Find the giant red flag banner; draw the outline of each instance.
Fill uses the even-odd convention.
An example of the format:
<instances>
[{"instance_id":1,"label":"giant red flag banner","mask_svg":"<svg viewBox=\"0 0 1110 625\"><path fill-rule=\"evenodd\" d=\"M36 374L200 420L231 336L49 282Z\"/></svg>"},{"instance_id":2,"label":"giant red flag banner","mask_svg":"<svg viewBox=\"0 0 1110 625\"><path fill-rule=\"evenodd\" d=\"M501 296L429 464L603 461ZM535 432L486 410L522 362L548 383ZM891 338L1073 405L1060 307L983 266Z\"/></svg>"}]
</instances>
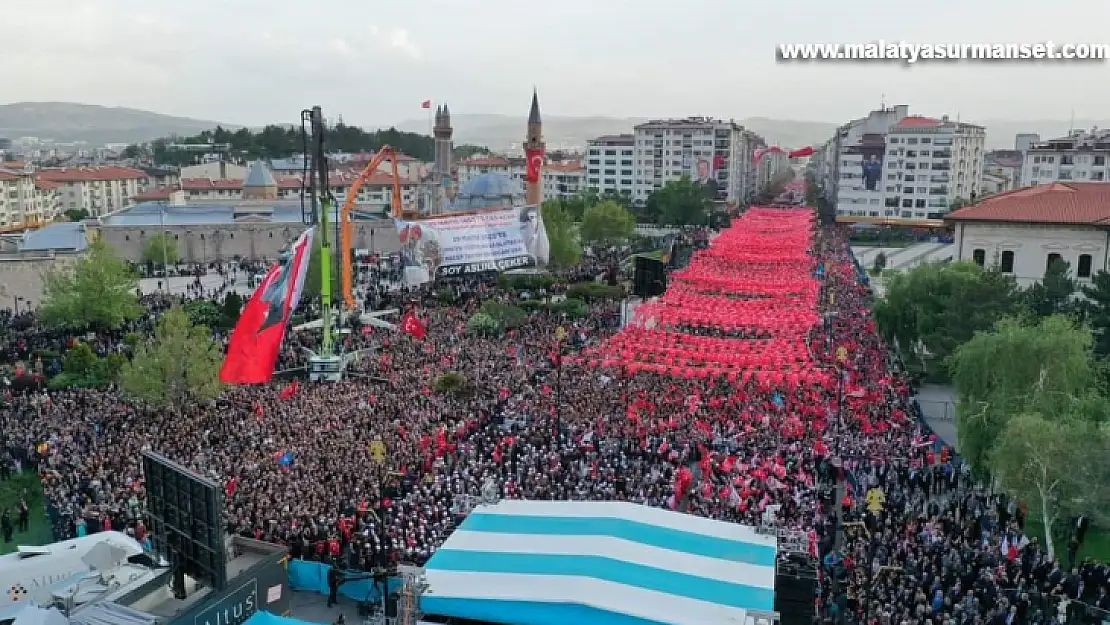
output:
<instances>
[{"instance_id":1,"label":"giant red flag banner","mask_svg":"<svg viewBox=\"0 0 1110 625\"><path fill-rule=\"evenodd\" d=\"M537 182L540 180L542 169L544 162L544 152L542 148L526 149L527 170L526 177L526 182Z\"/></svg>"},{"instance_id":2,"label":"giant red flag banner","mask_svg":"<svg viewBox=\"0 0 1110 625\"><path fill-rule=\"evenodd\" d=\"M232 384L257 384L271 380L290 315L299 302L311 253L314 229L310 227L294 242L287 261L272 266L246 305L232 334L226 358L220 373L221 382Z\"/></svg>"}]
</instances>

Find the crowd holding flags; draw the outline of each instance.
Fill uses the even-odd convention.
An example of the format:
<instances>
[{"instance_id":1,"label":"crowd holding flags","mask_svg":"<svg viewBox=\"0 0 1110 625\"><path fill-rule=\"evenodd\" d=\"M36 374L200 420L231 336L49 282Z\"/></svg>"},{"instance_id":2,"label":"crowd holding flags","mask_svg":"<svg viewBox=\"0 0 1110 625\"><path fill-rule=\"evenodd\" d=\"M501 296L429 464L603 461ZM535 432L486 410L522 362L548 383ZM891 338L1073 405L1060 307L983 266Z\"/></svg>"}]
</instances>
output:
<instances>
[{"instance_id":1,"label":"crowd holding flags","mask_svg":"<svg viewBox=\"0 0 1110 625\"><path fill-rule=\"evenodd\" d=\"M272 377L291 312L298 306L310 259L315 228L309 228L295 241L286 262L272 265L245 307L231 337L226 358L220 373L220 381L231 384L256 384L268 382Z\"/></svg>"}]
</instances>

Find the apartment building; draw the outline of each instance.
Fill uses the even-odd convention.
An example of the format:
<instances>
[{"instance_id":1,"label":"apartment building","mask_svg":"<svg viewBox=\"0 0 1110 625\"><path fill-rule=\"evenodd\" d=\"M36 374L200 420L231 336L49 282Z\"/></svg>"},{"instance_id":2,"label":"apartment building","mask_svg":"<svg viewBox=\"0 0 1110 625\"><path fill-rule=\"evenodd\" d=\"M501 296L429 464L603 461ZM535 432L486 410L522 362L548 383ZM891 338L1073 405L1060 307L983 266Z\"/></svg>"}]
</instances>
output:
<instances>
[{"instance_id":1,"label":"apartment building","mask_svg":"<svg viewBox=\"0 0 1110 625\"><path fill-rule=\"evenodd\" d=\"M585 187L600 194L624 195L633 199L635 188L635 136L631 134L601 136L587 141L585 172Z\"/></svg>"},{"instance_id":2,"label":"apartment building","mask_svg":"<svg viewBox=\"0 0 1110 625\"><path fill-rule=\"evenodd\" d=\"M1074 130L1067 136L1031 144L1025 153L1022 169L1022 181L1024 186L1049 183L1058 181L1069 182L1110 182L1110 130L1093 128L1089 132L1082 130Z\"/></svg>"},{"instance_id":3,"label":"apartment building","mask_svg":"<svg viewBox=\"0 0 1110 625\"><path fill-rule=\"evenodd\" d=\"M546 164L542 171L542 186L544 199L566 198L578 195L586 190L586 168L578 161L566 161Z\"/></svg>"},{"instance_id":4,"label":"apartment building","mask_svg":"<svg viewBox=\"0 0 1110 625\"><path fill-rule=\"evenodd\" d=\"M654 120L636 126L634 130L635 177L633 188L633 201L638 204L646 202L649 195L667 183L685 176L693 180L716 187L716 201L742 204L756 195L758 182L754 159L754 151L766 145L762 137L733 122L700 117L682 119Z\"/></svg>"},{"instance_id":5,"label":"apartment building","mask_svg":"<svg viewBox=\"0 0 1110 625\"><path fill-rule=\"evenodd\" d=\"M457 182L460 187L478 176L490 173L502 174L519 183L522 190L526 173L526 165L523 159L511 159L499 156L485 155L472 157L459 162L457 168Z\"/></svg>"},{"instance_id":6,"label":"apartment building","mask_svg":"<svg viewBox=\"0 0 1110 625\"><path fill-rule=\"evenodd\" d=\"M981 195L985 152L985 130L981 126L953 121L945 115L939 119L921 116L910 116L907 104L872 110L867 117L854 120L842 126L822 148L816 169L827 200L835 205L837 217L897 220L940 219L957 199L969 201Z\"/></svg>"},{"instance_id":7,"label":"apartment building","mask_svg":"<svg viewBox=\"0 0 1110 625\"><path fill-rule=\"evenodd\" d=\"M1002 192L1019 188L1021 184L1024 153L1019 150L995 150L987 152L984 156L983 179L980 197L984 197Z\"/></svg>"},{"instance_id":8,"label":"apartment building","mask_svg":"<svg viewBox=\"0 0 1110 625\"><path fill-rule=\"evenodd\" d=\"M58 184L39 178L30 168L18 170L0 168L0 232L19 230L30 227L36 227L54 220L62 211L59 201Z\"/></svg>"},{"instance_id":9,"label":"apartment building","mask_svg":"<svg viewBox=\"0 0 1110 625\"><path fill-rule=\"evenodd\" d=\"M948 212L951 205L958 200L969 202L981 196L985 147L985 129L980 126L950 120L947 115L939 119L921 116L907 116L891 128L888 134L885 160L870 161L862 166L865 187L871 178L879 177L883 186L884 199L882 217L906 219L938 219ZM868 216L877 211L868 206ZM873 171L876 162L880 163L878 172Z\"/></svg>"},{"instance_id":10,"label":"apartment building","mask_svg":"<svg viewBox=\"0 0 1110 625\"><path fill-rule=\"evenodd\" d=\"M92 216L99 216L110 213L130 205L140 189L140 181L147 177L143 171L122 167L111 166L106 167L51 168L42 170L37 174L40 179L58 184L62 210L85 210Z\"/></svg>"},{"instance_id":11,"label":"apartment building","mask_svg":"<svg viewBox=\"0 0 1110 625\"><path fill-rule=\"evenodd\" d=\"M756 151L756 175L757 179L756 186L757 192L765 188L791 167L789 155L776 145L765 149Z\"/></svg>"}]
</instances>

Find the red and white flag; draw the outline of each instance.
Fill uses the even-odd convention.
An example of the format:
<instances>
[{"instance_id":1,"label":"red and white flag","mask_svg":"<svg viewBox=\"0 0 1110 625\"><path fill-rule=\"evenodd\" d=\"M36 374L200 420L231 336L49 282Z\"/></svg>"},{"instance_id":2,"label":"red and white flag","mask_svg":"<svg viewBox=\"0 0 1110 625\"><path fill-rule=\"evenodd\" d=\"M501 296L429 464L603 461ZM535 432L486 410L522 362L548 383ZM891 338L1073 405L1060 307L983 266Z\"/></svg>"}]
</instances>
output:
<instances>
[{"instance_id":1,"label":"red and white flag","mask_svg":"<svg viewBox=\"0 0 1110 625\"><path fill-rule=\"evenodd\" d=\"M422 340L425 336L427 331L425 325L418 319L414 313L410 311L403 316L399 327L404 332L417 339Z\"/></svg>"},{"instance_id":2,"label":"red and white flag","mask_svg":"<svg viewBox=\"0 0 1110 625\"><path fill-rule=\"evenodd\" d=\"M430 109L432 106L432 100L430 99L426 99L422 101L421 106L422 109Z\"/></svg>"}]
</instances>

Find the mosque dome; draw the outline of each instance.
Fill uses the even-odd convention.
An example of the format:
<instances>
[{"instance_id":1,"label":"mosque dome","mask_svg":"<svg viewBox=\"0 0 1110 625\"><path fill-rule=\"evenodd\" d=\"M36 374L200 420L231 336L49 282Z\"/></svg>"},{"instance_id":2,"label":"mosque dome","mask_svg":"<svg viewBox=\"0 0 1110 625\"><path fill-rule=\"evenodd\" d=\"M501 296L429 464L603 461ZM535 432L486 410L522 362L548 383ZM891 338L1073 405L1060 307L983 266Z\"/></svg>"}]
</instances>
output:
<instances>
[{"instance_id":1,"label":"mosque dome","mask_svg":"<svg viewBox=\"0 0 1110 625\"><path fill-rule=\"evenodd\" d=\"M504 174L496 173L486 173L473 178L461 187L452 205L453 210L466 210L511 205L520 205L524 203L525 194L520 185Z\"/></svg>"}]
</instances>

